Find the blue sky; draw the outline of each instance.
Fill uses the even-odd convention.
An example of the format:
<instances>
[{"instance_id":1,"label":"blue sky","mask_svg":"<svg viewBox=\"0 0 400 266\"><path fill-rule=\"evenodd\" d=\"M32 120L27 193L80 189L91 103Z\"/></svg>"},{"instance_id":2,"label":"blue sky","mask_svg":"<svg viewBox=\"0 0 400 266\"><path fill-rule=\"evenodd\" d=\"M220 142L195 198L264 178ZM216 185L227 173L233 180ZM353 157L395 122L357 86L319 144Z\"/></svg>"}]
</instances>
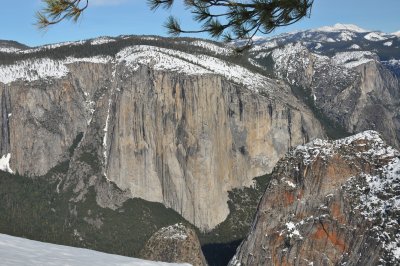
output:
<instances>
[{"instance_id":1,"label":"blue sky","mask_svg":"<svg viewBox=\"0 0 400 266\"><path fill-rule=\"evenodd\" d=\"M90 6L78 23L64 22L45 31L40 31L34 25L34 13L41 8L41 0L3 0L2 7L0 11L0 39L7 40L14 40L32 46L36 46L44 44L85 39L101 36L117 36L123 34L133 34L166 35L166 31L162 25L170 14L176 15L180 20L184 28L189 29L196 28L197 24L191 20L191 15L182 7L183 0L177 0L174 7L170 12L161 9L154 12L149 10L145 0L90 0ZM314 0L311 18L306 18L299 22L288 27L281 28L273 33L274 34L302 29L306 29L330 25L337 23L348 23L355 24L365 29L380 30L384 32L391 32L400 31L400 0ZM205 35L191 35L199 37L208 37Z\"/></svg>"}]
</instances>

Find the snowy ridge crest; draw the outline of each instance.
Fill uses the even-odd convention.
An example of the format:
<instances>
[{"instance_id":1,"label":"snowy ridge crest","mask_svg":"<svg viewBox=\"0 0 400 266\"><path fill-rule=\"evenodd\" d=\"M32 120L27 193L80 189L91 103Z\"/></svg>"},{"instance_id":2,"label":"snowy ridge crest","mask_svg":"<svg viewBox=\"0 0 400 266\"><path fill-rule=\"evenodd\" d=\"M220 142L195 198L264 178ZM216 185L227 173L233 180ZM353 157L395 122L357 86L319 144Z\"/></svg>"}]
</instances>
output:
<instances>
[{"instance_id":1,"label":"snowy ridge crest","mask_svg":"<svg viewBox=\"0 0 400 266\"><path fill-rule=\"evenodd\" d=\"M81 40L83 41L72 41L49 44L32 48L21 50L16 51L16 53L25 54L29 54L37 52L46 50L50 50L65 46L76 46L84 44L87 41Z\"/></svg>"},{"instance_id":2,"label":"snowy ridge crest","mask_svg":"<svg viewBox=\"0 0 400 266\"><path fill-rule=\"evenodd\" d=\"M376 60L377 56L373 53L369 51L352 51L350 52L342 52L336 53L334 57L332 57L333 62L338 65L342 65L348 68L353 68L366 63Z\"/></svg>"},{"instance_id":3,"label":"snowy ridge crest","mask_svg":"<svg viewBox=\"0 0 400 266\"><path fill-rule=\"evenodd\" d=\"M250 71L245 68L222 60L211 56L201 54L197 55L188 54L183 52L154 46L142 45L138 45L125 48L116 55L116 60L120 63L124 63L132 68L133 71L137 70L141 65L147 65L156 70L168 70L183 73L190 75L215 74L220 75L236 83L242 84L255 91L268 89L272 88L272 81L268 78Z\"/></svg>"},{"instance_id":4,"label":"snowy ridge crest","mask_svg":"<svg viewBox=\"0 0 400 266\"><path fill-rule=\"evenodd\" d=\"M336 32L345 30L354 32L361 33L368 32L368 31L356 25L352 24L344 24L338 23L332 26L327 26L321 27L313 30L311 31L317 32L315 31L332 32Z\"/></svg>"},{"instance_id":5,"label":"snowy ridge crest","mask_svg":"<svg viewBox=\"0 0 400 266\"><path fill-rule=\"evenodd\" d=\"M389 159L400 155L398 151L391 147L386 145L377 131L368 130L346 138L333 141L317 139L304 145L297 146L292 152L291 156L302 156L304 165L309 165L318 158L327 159L331 157L344 147L355 148L360 148L361 151L355 153L355 156L359 158L367 158L369 157L383 159ZM369 149L367 151L362 148L368 145Z\"/></svg>"}]
</instances>

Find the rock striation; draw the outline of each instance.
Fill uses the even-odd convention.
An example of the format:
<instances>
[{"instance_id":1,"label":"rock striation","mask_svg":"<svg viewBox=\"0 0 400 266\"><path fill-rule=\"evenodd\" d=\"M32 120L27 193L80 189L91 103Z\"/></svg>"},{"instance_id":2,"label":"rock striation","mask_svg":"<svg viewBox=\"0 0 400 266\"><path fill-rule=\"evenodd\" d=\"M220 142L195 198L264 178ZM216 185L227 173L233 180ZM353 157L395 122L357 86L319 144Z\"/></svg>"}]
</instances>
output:
<instances>
[{"instance_id":1,"label":"rock striation","mask_svg":"<svg viewBox=\"0 0 400 266\"><path fill-rule=\"evenodd\" d=\"M366 131L350 137L335 141L316 140L306 145L299 146L288 154L285 158L279 161L273 173L273 178L261 201L251 230L247 238L243 241L229 265L396 265L400 263L400 227L398 218L400 213L400 153L384 143L379 134L373 131Z\"/></svg>"},{"instance_id":2,"label":"rock striation","mask_svg":"<svg viewBox=\"0 0 400 266\"><path fill-rule=\"evenodd\" d=\"M1 151L4 158L9 158L10 170L26 176L44 175L62 162L69 161L70 168L65 177L60 177L60 191L72 187L75 194L74 201L83 200L89 186L94 186L97 193L97 201L100 206L115 208L128 198L138 198L161 203L177 211L187 220L203 230L208 230L225 220L229 212L228 203L228 192L234 188L251 185L254 177L270 172L275 164L291 147L325 135L324 129L308 107L292 95L289 87L278 80L268 78L241 65L220 59L226 51L222 48L204 42L205 48L198 48L198 41L191 46L184 41L132 38L107 43L107 41L48 46L5 55L11 61L0 66L0 94L2 98L1 133ZM57 50L67 54L61 58L53 58ZM102 179L116 185L118 189L98 181ZM185 51L190 47L199 54L194 55ZM172 42L169 49L162 47L164 42ZM217 50L222 54L210 55ZM134 44L140 41L148 45Z\"/></svg>"},{"instance_id":3,"label":"rock striation","mask_svg":"<svg viewBox=\"0 0 400 266\"><path fill-rule=\"evenodd\" d=\"M194 230L187 227L181 223L162 228L150 237L139 255L142 257L149 260L166 262L189 263L194 266L206 266L207 264L201 249L201 246L197 236Z\"/></svg>"}]
</instances>

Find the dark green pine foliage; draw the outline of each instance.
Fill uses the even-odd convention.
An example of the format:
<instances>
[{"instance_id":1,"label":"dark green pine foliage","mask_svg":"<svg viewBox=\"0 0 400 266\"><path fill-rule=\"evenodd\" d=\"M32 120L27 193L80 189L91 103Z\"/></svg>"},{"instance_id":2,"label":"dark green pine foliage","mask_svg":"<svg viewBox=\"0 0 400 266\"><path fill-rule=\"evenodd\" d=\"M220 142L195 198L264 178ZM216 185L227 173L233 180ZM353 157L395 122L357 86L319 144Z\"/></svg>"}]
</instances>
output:
<instances>
[{"instance_id":1,"label":"dark green pine foliage","mask_svg":"<svg viewBox=\"0 0 400 266\"><path fill-rule=\"evenodd\" d=\"M267 34L272 32L278 27L290 25L305 17L310 15L313 0L252 0L242 1L220 0L184 0L185 7L193 14L193 19L201 25L201 28L197 30L190 30L182 29L176 17L170 16L165 24L169 34L176 36L182 33L196 33L205 32L214 38L218 38L222 37L224 41L230 41L238 39L249 39L245 47L251 45L252 38L257 34ZM160 7L168 9L174 4L174 0L148 0L149 7L154 10Z\"/></svg>"},{"instance_id":2,"label":"dark green pine foliage","mask_svg":"<svg viewBox=\"0 0 400 266\"><path fill-rule=\"evenodd\" d=\"M190 30L182 29L177 18L171 16L165 24L169 34L176 36L182 33L197 33L204 32L208 33L211 37L218 38L222 37L225 41L229 41L237 39L248 39L247 43L244 47L250 46L252 38L256 33L266 34L270 33L278 27L290 25L311 14L312 0L206 0L183 0L184 4L189 12L191 12L194 20L200 24L200 29L194 30ZM64 20L70 20L77 21L83 12L88 6L90 0L41 0L44 6L40 11L36 13L37 26L40 28L45 28L51 25L56 24ZM154 10L158 8L170 8L174 5L174 0L147 0L150 9Z\"/></svg>"}]
</instances>

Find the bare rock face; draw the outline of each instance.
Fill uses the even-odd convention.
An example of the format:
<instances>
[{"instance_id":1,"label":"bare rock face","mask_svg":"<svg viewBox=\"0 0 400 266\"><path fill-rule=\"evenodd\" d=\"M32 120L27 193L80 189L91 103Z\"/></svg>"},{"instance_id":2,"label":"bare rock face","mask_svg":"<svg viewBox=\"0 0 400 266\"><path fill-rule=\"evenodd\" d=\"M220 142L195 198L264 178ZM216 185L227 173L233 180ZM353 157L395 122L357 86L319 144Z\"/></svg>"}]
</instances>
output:
<instances>
[{"instance_id":1,"label":"bare rock face","mask_svg":"<svg viewBox=\"0 0 400 266\"><path fill-rule=\"evenodd\" d=\"M225 220L229 212L228 203L228 192L234 188L252 185L253 178L270 172L275 164L291 147L325 135L323 128L310 109L291 94L290 88L282 82L266 77L240 66L206 55L196 56L171 49L159 48L156 43L150 46L132 45L120 50L116 49L114 56L70 57L63 59L51 59L47 48L41 51L43 58L29 57L29 51L23 56L24 60L17 60L11 64L0 65L0 71L1 121L1 155L5 163L3 168L29 176L43 175L62 162L69 161L70 170L60 181L59 189L73 188L75 201L83 200L89 186L94 186L97 193L96 202L103 207L115 208L128 198L138 198L161 203L177 211L187 220L203 230L209 230ZM111 185L103 184L100 180L116 185L117 190ZM109 47L103 52L110 53ZM74 44L72 51L79 45ZM69 50L61 46L64 52Z\"/></svg>"},{"instance_id":2,"label":"bare rock face","mask_svg":"<svg viewBox=\"0 0 400 266\"><path fill-rule=\"evenodd\" d=\"M71 73L63 78L55 79L40 79L29 82L20 80L0 86L0 94L2 99L1 118L2 123L1 138L1 155L11 153L10 165L13 171L26 176L37 176L45 174L53 167L69 158L69 149L77 135L81 132L87 132L88 122L91 118L95 98L93 92L109 85L106 77L111 72L107 65L81 62L69 65ZM33 74L36 68L32 67Z\"/></svg>"},{"instance_id":3,"label":"bare rock face","mask_svg":"<svg viewBox=\"0 0 400 266\"><path fill-rule=\"evenodd\" d=\"M316 140L306 145L297 147L278 163L273 173L273 178L261 201L250 233L238 249L235 256L229 265L398 265L400 261L400 227L398 218L400 214L400 160L398 151L385 144L375 131L367 131L350 137L336 141L328 141Z\"/></svg>"},{"instance_id":4,"label":"bare rock face","mask_svg":"<svg viewBox=\"0 0 400 266\"><path fill-rule=\"evenodd\" d=\"M157 261L181 263L189 263L195 266L206 266L207 264L201 249L201 246L197 236L194 230L187 227L182 224L177 224L162 228L153 235L148 241L140 253L141 257L150 260Z\"/></svg>"},{"instance_id":5,"label":"bare rock face","mask_svg":"<svg viewBox=\"0 0 400 266\"><path fill-rule=\"evenodd\" d=\"M236 187L252 185L252 178L271 171L278 159L293 145L306 142L310 138L323 134L323 130L313 116L300 105L293 96L286 99L293 107L279 99L268 99L215 75L187 76L181 74L152 71L146 68L142 69L117 85L120 90L111 101L107 131L105 171L108 178L124 190L130 191L132 197L138 197L151 201L161 202L179 212L189 221L203 229L211 229L225 219L229 213L227 191Z\"/></svg>"},{"instance_id":6,"label":"bare rock face","mask_svg":"<svg viewBox=\"0 0 400 266\"><path fill-rule=\"evenodd\" d=\"M339 49L333 53L326 55L311 51L302 42L294 42L275 49L268 55L272 58L274 72L276 76L285 80L294 88L299 90L308 103L321 111L325 116L344 128L347 132L355 133L371 129L378 131L389 144L400 148L400 119L399 115L400 105L400 83L398 77L381 62L377 54L370 51L343 51ZM262 51L255 58L267 55Z\"/></svg>"}]
</instances>

